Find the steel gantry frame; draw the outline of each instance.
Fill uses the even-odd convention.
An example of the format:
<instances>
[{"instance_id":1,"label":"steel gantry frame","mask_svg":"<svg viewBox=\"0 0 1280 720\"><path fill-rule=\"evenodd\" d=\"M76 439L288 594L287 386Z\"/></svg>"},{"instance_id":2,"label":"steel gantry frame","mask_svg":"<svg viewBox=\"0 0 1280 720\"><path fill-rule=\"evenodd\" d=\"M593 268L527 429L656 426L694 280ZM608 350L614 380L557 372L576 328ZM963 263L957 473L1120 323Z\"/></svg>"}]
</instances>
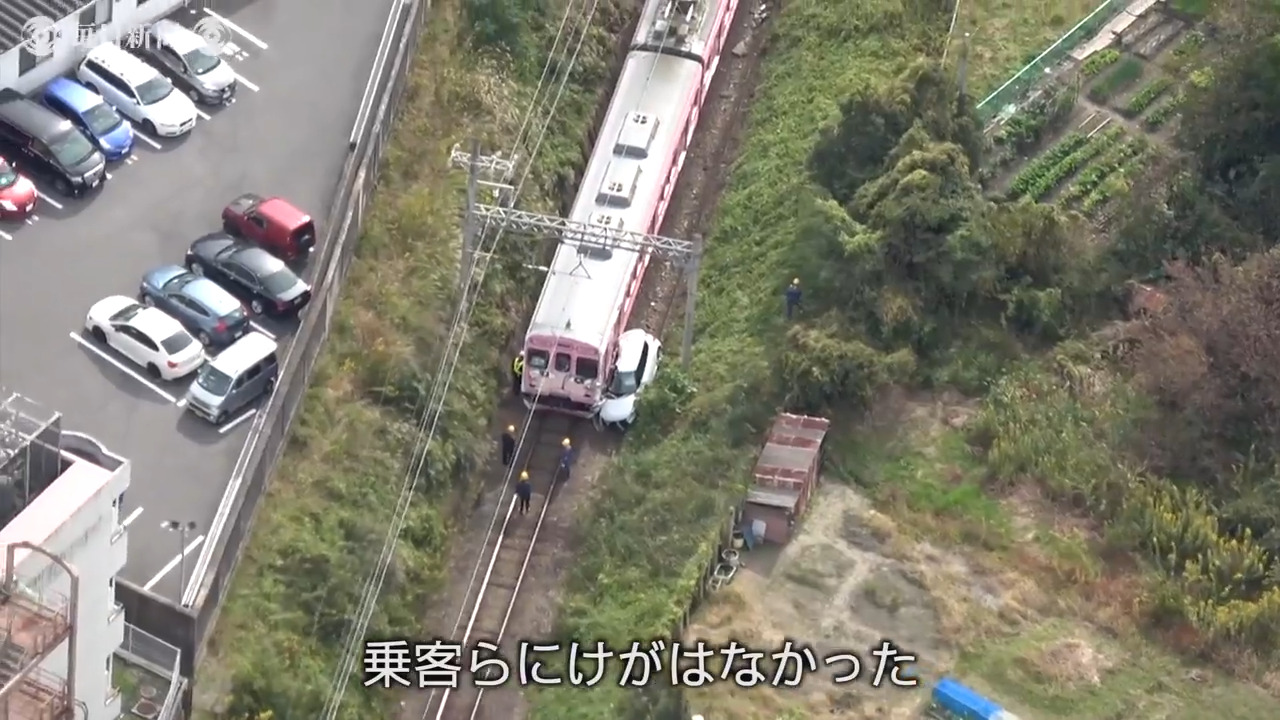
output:
<instances>
[{"instance_id":1,"label":"steel gantry frame","mask_svg":"<svg viewBox=\"0 0 1280 720\"><path fill-rule=\"evenodd\" d=\"M478 141L472 140L470 153L455 146L450 153L450 166L468 170L468 177L459 281L459 296L463 295L475 264L482 228L491 228L499 233L509 231L536 240L550 237L577 244L580 258L589 256L593 250L622 250L653 253L681 268L685 276L686 292L681 360L687 371L691 360L699 273L703 248L701 236L695 235L692 241L585 223L553 215L514 208L517 191L510 183L515 173L517 161L496 155L481 155ZM481 186L495 190L500 204L496 205L480 204L477 197Z\"/></svg>"}]
</instances>

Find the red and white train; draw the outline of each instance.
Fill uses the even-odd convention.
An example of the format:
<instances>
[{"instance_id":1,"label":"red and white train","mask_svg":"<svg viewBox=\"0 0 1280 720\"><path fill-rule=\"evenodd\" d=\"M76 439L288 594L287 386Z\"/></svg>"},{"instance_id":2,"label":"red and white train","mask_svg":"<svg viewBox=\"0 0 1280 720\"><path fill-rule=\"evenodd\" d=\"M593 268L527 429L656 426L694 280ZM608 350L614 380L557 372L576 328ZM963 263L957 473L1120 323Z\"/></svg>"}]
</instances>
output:
<instances>
[{"instance_id":1,"label":"red and white train","mask_svg":"<svg viewBox=\"0 0 1280 720\"><path fill-rule=\"evenodd\" d=\"M569 218L576 222L652 234L658 233L713 79L739 0L647 0ZM524 340L525 365L520 387L527 405L590 418L602 401L614 365L619 334L626 330L650 259L650 252L619 248L582 250L576 242L560 242Z\"/></svg>"}]
</instances>

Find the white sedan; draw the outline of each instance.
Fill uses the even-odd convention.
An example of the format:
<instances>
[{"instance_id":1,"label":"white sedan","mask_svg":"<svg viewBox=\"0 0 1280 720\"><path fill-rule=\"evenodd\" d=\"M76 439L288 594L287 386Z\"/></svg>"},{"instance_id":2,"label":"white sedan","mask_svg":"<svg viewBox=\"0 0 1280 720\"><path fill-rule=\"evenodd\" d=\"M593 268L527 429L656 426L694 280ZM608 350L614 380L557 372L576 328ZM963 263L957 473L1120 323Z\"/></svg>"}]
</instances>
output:
<instances>
[{"instance_id":1,"label":"white sedan","mask_svg":"<svg viewBox=\"0 0 1280 720\"><path fill-rule=\"evenodd\" d=\"M110 296L94 304L88 312L84 328L95 340L112 348L147 371L155 379L173 380L184 377L198 369L205 361L204 349L178 321L157 308L144 306L131 298L123 296Z\"/></svg>"},{"instance_id":2,"label":"white sedan","mask_svg":"<svg viewBox=\"0 0 1280 720\"><path fill-rule=\"evenodd\" d=\"M662 342L642 329L632 329L623 333L618 339L618 353L611 382L606 392L606 396L597 409L597 418L600 423L625 428L635 421L637 396L655 379L661 355Z\"/></svg>"}]
</instances>

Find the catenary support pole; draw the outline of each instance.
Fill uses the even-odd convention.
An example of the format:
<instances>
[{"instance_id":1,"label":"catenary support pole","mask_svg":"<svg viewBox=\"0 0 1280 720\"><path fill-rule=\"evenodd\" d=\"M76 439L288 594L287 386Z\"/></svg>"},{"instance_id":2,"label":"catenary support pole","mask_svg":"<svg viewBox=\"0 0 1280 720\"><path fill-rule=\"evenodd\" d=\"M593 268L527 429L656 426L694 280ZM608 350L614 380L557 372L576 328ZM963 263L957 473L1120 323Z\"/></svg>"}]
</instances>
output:
<instances>
[{"instance_id":1,"label":"catenary support pole","mask_svg":"<svg viewBox=\"0 0 1280 720\"><path fill-rule=\"evenodd\" d=\"M475 250L477 243L477 225L475 211L479 179L480 165L479 140L472 140L470 153L468 157L468 182L466 192L466 212L463 223L462 254L459 268L458 291L460 300L464 297L467 284L475 263Z\"/></svg>"},{"instance_id":2,"label":"catenary support pole","mask_svg":"<svg viewBox=\"0 0 1280 720\"><path fill-rule=\"evenodd\" d=\"M693 247L686 264L686 296L683 329L681 361L683 369L687 372L691 364L698 284L703 247L703 237L699 234L695 234L692 239Z\"/></svg>"}]
</instances>

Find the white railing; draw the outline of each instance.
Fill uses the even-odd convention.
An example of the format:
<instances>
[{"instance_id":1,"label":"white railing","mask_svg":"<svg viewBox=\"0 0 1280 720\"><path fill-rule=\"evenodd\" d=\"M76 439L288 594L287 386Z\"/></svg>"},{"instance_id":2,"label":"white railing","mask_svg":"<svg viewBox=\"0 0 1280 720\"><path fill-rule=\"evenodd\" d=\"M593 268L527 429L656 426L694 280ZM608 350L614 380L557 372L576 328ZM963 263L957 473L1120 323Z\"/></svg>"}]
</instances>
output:
<instances>
[{"instance_id":1,"label":"white railing","mask_svg":"<svg viewBox=\"0 0 1280 720\"><path fill-rule=\"evenodd\" d=\"M181 674L181 651L176 647L126 622L124 630L124 640L115 653L129 663L167 679L169 686L156 720L174 720L180 711L181 696L185 681Z\"/></svg>"}]
</instances>

